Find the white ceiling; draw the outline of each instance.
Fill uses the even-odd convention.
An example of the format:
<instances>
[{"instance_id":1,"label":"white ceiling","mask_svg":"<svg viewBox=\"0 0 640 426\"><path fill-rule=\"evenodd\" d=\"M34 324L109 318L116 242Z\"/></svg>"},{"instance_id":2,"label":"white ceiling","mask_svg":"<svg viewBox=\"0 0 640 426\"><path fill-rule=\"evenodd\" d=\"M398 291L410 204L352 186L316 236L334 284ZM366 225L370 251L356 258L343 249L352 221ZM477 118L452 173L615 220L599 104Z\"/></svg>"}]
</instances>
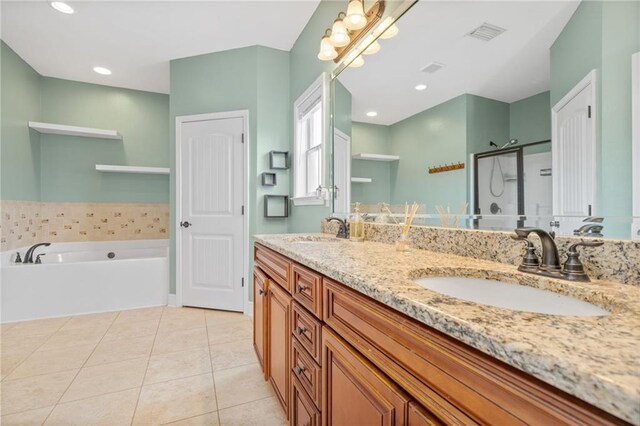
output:
<instances>
[{"instance_id":1,"label":"white ceiling","mask_svg":"<svg viewBox=\"0 0 640 426\"><path fill-rule=\"evenodd\" d=\"M68 1L75 10L74 15L66 15L54 10L47 1L1 1L2 27L1 38L41 75L66 79L169 94L169 60L254 45L260 45L289 51L318 5L319 0L265 1ZM112 76L101 76L92 71L94 66L103 66L113 71Z\"/></svg>"},{"instance_id":2,"label":"white ceiling","mask_svg":"<svg viewBox=\"0 0 640 426\"><path fill-rule=\"evenodd\" d=\"M376 55L364 56L365 64L362 68L350 68L338 78L353 95L353 121L389 125L462 94L468 93L510 103L549 90L550 68L549 49L578 6L579 1L423 1L419 2L398 21L399 33L395 38L380 41L382 48ZM508 30L489 42L464 36L485 22ZM432 61L443 63L447 66L434 74L425 74L419 70ZM428 84L428 89L416 92L415 86L420 83ZM379 114L373 118L364 115L369 111L375 111Z\"/></svg>"}]
</instances>

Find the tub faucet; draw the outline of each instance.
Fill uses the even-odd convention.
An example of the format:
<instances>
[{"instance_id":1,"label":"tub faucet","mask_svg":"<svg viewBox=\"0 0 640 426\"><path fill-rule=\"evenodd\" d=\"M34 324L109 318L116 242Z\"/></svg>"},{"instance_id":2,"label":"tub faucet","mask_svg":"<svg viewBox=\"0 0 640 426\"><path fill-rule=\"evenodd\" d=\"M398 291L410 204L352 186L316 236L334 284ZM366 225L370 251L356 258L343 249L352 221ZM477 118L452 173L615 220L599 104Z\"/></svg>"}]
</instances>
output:
<instances>
[{"instance_id":1,"label":"tub faucet","mask_svg":"<svg viewBox=\"0 0 640 426\"><path fill-rule=\"evenodd\" d=\"M50 243L39 243L30 247L27 251L25 255L25 259L24 259L23 263L34 263L33 260L33 254L36 248L37 248L41 246L50 246Z\"/></svg>"}]
</instances>

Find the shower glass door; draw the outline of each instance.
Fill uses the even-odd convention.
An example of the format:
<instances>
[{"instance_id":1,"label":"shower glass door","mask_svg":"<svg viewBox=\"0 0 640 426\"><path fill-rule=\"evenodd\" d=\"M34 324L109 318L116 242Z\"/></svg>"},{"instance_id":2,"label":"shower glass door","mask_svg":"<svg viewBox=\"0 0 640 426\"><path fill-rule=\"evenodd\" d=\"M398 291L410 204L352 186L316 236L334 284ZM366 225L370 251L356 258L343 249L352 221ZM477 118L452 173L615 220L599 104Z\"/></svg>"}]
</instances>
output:
<instances>
[{"instance_id":1,"label":"shower glass door","mask_svg":"<svg viewBox=\"0 0 640 426\"><path fill-rule=\"evenodd\" d=\"M474 198L475 214L480 216L477 220L477 224L481 225L482 229L513 229L521 224L521 215L524 215L523 161L522 149L517 148L492 151L474 155Z\"/></svg>"}]
</instances>

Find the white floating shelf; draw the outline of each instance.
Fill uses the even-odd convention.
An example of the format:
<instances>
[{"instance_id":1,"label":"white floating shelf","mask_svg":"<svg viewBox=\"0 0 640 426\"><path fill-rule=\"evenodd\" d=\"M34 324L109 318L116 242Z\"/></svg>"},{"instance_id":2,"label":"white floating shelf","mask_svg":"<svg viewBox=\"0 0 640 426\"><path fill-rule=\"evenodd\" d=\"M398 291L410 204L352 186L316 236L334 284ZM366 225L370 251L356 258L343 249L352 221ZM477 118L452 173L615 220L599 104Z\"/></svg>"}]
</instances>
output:
<instances>
[{"instance_id":1,"label":"white floating shelf","mask_svg":"<svg viewBox=\"0 0 640 426\"><path fill-rule=\"evenodd\" d=\"M131 166L107 165L96 164L95 169L100 172L119 173L149 174L160 174L167 175L171 172L169 168L157 167Z\"/></svg>"},{"instance_id":2,"label":"white floating shelf","mask_svg":"<svg viewBox=\"0 0 640 426\"><path fill-rule=\"evenodd\" d=\"M122 136L118 131L114 130L101 129L64 125L29 121L28 124L29 128L33 129L41 133L46 134L65 135L87 137L122 140Z\"/></svg>"},{"instance_id":3,"label":"white floating shelf","mask_svg":"<svg viewBox=\"0 0 640 426\"><path fill-rule=\"evenodd\" d=\"M355 177L351 177L351 182L354 183L371 183L372 181L372 179L371 178Z\"/></svg>"},{"instance_id":4,"label":"white floating shelf","mask_svg":"<svg viewBox=\"0 0 640 426\"><path fill-rule=\"evenodd\" d=\"M357 154L353 154L352 157L353 159L362 160L377 161L386 162L397 161L401 158L399 156L391 155L378 154L366 153L359 153Z\"/></svg>"}]
</instances>

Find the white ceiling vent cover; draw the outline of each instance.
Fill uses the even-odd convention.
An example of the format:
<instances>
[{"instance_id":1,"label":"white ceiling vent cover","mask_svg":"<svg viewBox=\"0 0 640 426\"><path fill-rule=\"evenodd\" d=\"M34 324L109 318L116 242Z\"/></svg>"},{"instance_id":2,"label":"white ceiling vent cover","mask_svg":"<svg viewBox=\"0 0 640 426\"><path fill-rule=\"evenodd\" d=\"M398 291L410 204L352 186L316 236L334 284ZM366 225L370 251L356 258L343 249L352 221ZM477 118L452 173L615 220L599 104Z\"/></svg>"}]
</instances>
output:
<instances>
[{"instance_id":1,"label":"white ceiling vent cover","mask_svg":"<svg viewBox=\"0 0 640 426\"><path fill-rule=\"evenodd\" d=\"M424 66L421 70L423 72L430 74L437 72L445 66L446 65L441 63L435 62L431 62Z\"/></svg>"},{"instance_id":2,"label":"white ceiling vent cover","mask_svg":"<svg viewBox=\"0 0 640 426\"><path fill-rule=\"evenodd\" d=\"M483 23L482 25L467 34L467 36L475 38L481 40L485 41L489 41L506 31L506 29L487 23Z\"/></svg>"}]
</instances>

